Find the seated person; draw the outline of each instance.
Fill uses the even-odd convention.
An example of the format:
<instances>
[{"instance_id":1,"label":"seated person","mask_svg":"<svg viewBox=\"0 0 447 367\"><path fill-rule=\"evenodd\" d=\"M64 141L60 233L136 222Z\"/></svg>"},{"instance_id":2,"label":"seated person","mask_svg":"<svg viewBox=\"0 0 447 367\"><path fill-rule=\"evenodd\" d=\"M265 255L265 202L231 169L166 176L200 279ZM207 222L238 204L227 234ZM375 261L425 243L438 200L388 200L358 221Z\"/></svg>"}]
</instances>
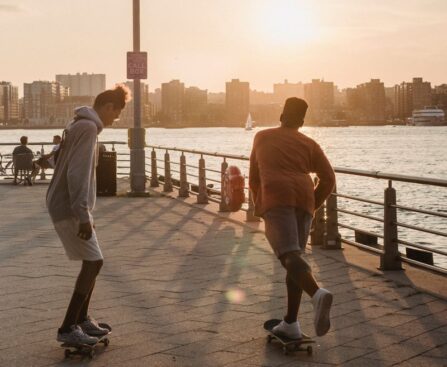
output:
<instances>
[{"instance_id":1,"label":"seated person","mask_svg":"<svg viewBox=\"0 0 447 367\"><path fill-rule=\"evenodd\" d=\"M33 154L33 153L31 149L27 147L28 141L28 137L26 136L21 136L20 141L21 145L15 147L12 154L14 159L14 156L25 154ZM14 183L17 183L17 177L18 173L17 169L14 169ZM35 164L34 167L32 175L33 175L36 168Z\"/></svg>"},{"instance_id":2,"label":"seated person","mask_svg":"<svg viewBox=\"0 0 447 367\"><path fill-rule=\"evenodd\" d=\"M42 155L37 161L33 162L43 169L55 168L55 163L54 156L56 152L60 147L61 140L62 140L61 136L57 135L56 135L54 136L53 137L53 144L55 144L52 149L52 151L48 154L46 154Z\"/></svg>"}]
</instances>

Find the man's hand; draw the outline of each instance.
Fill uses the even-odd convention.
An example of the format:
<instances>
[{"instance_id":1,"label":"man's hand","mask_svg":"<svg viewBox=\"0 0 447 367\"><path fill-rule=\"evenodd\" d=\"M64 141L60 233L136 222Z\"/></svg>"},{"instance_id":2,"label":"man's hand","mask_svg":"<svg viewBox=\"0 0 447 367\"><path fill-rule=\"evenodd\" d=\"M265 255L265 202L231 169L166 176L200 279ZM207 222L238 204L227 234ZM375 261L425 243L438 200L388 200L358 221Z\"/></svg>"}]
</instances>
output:
<instances>
[{"instance_id":1,"label":"man's hand","mask_svg":"<svg viewBox=\"0 0 447 367\"><path fill-rule=\"evenodd\" d=\"M79 226L79 230L77 236L82 239L87 241L88 240L92 237L92 230L93 232L92 226L90 222L85 222L87 223L80 223Z\"/></svg>"}]
</instances>

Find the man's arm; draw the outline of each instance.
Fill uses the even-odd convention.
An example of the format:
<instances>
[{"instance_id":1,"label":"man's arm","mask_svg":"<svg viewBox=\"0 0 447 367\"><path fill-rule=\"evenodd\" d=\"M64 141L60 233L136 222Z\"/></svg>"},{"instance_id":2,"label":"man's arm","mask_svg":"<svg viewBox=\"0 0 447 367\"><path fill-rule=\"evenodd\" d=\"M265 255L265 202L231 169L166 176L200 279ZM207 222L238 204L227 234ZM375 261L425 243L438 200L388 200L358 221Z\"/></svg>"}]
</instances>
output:
<instances>
[{"instance_id":1,"label":"man's arm","mask_svg":"<svg viewBox=\"0 0 447 367\"><path fill-rule=\"evenodd\" d=\"M255 203L259 189L260 185L260 181L259 170L256 154L256 137L255 139L250 157L249 179L249 187L252 193L253 200Z\"/></svg>"},{"instance_id":2,"label":"man's arm","mask_svg":"<svg viewBox=\"0 0 447 367\"><path fill-rule=\"evenodd\" d=\"M313 152L312 162L313 166L313 170L316 174L318 178L318 182L315 188L314 194L315 196L315 211L319 208L329 196L332 192L335 186L336 180L334 171L329 161L319 145L316 143Z\"/></svg>"},{"instance_id":3,"label":"man's arm","mask_svg":"<svg viewBox=\"0 0 447 367\"><path fill-rule=\"evenodd\" d=\"M88 206L88 197L90 186L92 170L93 170L95 149L97 134L97 128L93 124L83 125L83 130L73 147L74 152L68 164L67 177L71 208L74 214L82 225L89 224L91 228Z\"/></svg>"}]
</instances>

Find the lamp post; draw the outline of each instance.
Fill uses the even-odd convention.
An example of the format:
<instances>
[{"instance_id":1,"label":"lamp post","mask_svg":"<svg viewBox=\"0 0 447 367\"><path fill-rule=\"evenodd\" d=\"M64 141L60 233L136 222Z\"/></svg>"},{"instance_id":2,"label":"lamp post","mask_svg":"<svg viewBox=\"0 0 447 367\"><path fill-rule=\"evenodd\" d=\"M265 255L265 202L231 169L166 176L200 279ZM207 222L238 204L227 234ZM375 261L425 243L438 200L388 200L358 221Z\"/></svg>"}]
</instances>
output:
<instances>
[{"instance_id":1,"label":"lamp post","mask_svg":"<svg viewBox=\"0 0 447 367\"><path fill-rule=\"evenodd\" d=\"M127 54L127 73L128 79L133 79L134 93L133 97L134 103L134 127L129 129L128 133L130 153L130 196L148 196L145 186L146 182L145 167L145 129L141 127L141 91L140 80L147 78L147 54L140 52L140 0L133 0L133 52Z\"/></svg>"}]
</instances>

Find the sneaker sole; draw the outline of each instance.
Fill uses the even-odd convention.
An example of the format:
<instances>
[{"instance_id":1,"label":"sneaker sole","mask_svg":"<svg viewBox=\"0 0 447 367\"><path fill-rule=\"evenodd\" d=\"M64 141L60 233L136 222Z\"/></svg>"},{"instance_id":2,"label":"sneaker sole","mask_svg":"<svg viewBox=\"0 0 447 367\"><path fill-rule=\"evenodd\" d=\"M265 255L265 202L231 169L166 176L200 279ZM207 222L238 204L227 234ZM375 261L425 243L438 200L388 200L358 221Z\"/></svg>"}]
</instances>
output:
<instances>
[{"instance_id":1,"label":"sneaker sole","mask_svg":"<svg viewBox=\"0 0 447 367\"><path fill-rule=\"evenodd\" d=\"M315 328L317 336L322 336L326 334L329 330L331 325L330 324L330 311L333 299L333 296L330 292L322 296L321 302L319 306L319 311L316 316L315 321Z\"/></svg>"}]
</instances>

